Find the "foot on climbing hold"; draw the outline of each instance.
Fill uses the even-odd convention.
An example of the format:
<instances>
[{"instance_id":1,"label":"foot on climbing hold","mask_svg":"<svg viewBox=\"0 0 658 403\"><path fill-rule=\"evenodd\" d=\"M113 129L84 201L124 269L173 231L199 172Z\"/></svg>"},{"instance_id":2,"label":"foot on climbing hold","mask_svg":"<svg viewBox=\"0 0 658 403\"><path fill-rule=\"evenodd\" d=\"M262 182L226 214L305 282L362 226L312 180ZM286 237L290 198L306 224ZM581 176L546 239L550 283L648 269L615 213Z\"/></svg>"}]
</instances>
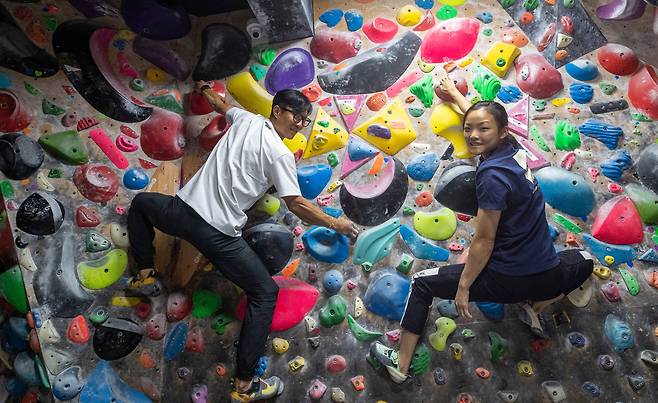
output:
<instances>
[{"instance_id":1,"label":"foot on climbing hold","mask_svg":"<svg viewBox=\"0 0 658 403\"><path fill-rule=\"evenodd\" d=\"M371 346L369 351L368 358L370 358L369 363L373 360L378 364L386 369L392 381L399 384L403 383L410 377L406 374L401 373L398 366L398 352L391 348L390 348L379 342L374 342Z\"/></svg>"},{"instance_id":2,"label":"foot on climbing hold","mask_svg":"<svg viewBox=\"0 0 658 403\"><path fill-rule=\"evenodd\" d=\"M240 403L261 400L265 400L279 396L284 392L284 384L277 376L273 376L266 379L256 378L252 383L251 387L245 393L239 393L235 390L232 391L230 395L232 403Z\"/></svg>"}]
</instances>

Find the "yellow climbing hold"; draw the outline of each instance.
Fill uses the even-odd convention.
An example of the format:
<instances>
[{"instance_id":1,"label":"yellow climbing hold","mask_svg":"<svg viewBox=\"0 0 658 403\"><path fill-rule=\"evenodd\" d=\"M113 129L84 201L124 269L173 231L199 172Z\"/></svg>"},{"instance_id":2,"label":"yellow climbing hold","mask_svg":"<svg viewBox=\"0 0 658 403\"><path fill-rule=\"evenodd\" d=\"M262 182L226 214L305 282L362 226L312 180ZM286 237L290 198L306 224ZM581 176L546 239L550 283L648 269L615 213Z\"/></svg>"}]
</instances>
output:
<instances>
[{"instance_id":1,"label":"yellow climbing hold","mask_svg":"<svg viewBox=\"0 0 658 403\"><path fill-rule=\"evenodd\" d=\"M398 12L396 17L399 24L403 26L413 26L419 23L421 18L422 18L422 14L418 7L409 4L402 7Z\"/></svg>"},{"instance_id":2,"label":"yellow climbing hold","mask_svg":"<svg viewBox=\"0 0 658 403\"><path fill-rule=\"evenodd\" d=\"M551 99L551 104L557 107L563 106L572 102L572 101L570 98L566 97L559 97L561 98L556 98L552 100Z\"/></svg>"},{"instance_id":3,"label":"yellow climbing hold","mask_svg":"<svg viewBox=\"0 0 658 403\"><path fill-rule=\"evenodd\" d=\"M450 318L446 317L439 317L435 322L436 330L437 331L429 335L429 341L432 347L438 351L444 351L446 347L447 338L456 330L456 324L454 320Z\"/></svg>"},{"instance_id":4,"label":"yellow climbing hold","mask_svg":"<svg viewBox=\"0 0 658 403\"><path fill-rule=\"evenodd\" d=\"M270 216L273 216L279 210L281 203L280 199L270 194L266 194L256 203L255 207L256 211L264 213Z\"/></svg>"},{"instance_id":5,"label":"yellow climbing hold","mask_svg":"<svg viewBox=\"0 0 658 403\"><path fill-rule=\"evenodd\" d=\"M275 338L272 340L272 344L274 351L278 354L282 354L288 351L289 347L289 343L286 339L280 338Z\"/></svg>"},{"instance_id":6,"label":"yellow climbing hold","mask_svg":"<svg viewBox=\"0 0 658 403\"><path fill-rule=\"evenodd\" d=\"M474 60L472 57L468 57L463 59L458 63L459 67L461 67L463 68L471 64Z\"/></svg>"},{"instance_id":7,"label":"yellow climbing hold","mask_svg":"<svg viewBox=\"0 0 658 403\"><path fill-rule=\"evenodd\" d=\"M447 208L443 208L437 211L428 213L422 212L417 212L414 216L414 227L419 234L427 238L434 240L445 240L450 238L455 233L457 225L457 221L455 213L451 210Z\"/></svg>"},{"instance_id":8,"label":"yellow climbing hold","mask_svg":"<svg viewBox=\"0 0 658 403\"><path fill-rule=\"evenodd\" d=\"M515 60L522 52L514 45L497 41L488 51L484 58L481 59L481 63L501 78L505 76Z\"/></svg>"},{"instance_id":9,"label":"yellow climbing hold","mask_svg":"<svg viewBox=\"0 0 658 403\"><path fill-rule=\"evenodd\" d=\"M115 37L116 39L129 41L134 39L136 36L136 34L130 30L123 29L118 31Z\"/></svg>"},{"instance_id":10,"label":"yellow climbing hold","mask_svg":"<svg viewBox=\"0 0 658 403\"><path fill-rule=\"evenodd\" d=\"M271 113L272 103L272 96L261 86L255 81L249 72L241 72L228 78L226 82L226 88L235 100L243 107L247 110L253 113L259 114L265 117L269 117Z\"/></svg>"},{"instance_id":11,"label":"yellow climbing hold","mask_svg":"<svg viewBox=\"0 0 658 403\"><path fill-rule=\"evenodd\" d=\"M534 369L531 362L530 362L526 360L522 360L517 363L517 371L520 375L528 377L532 376L534 373Z\"/></svg>"},{"instance_id":12,"label":"yellow climbing hold","mask_svg":"<svg viewBox=\"0 0 658 403\"><path fill-rule=\"evenodd\" d=\"M118 296L113 296L111 299L111 305L115 306L124 307L133 307L137 305L141 302L141 298L137 297L132 297L124 296L116 295Z\"/></svg>"},{"instance_id":13,"label":"yellow climbing hold","mask_svg":"<svg viewBox=\"0 0 658 403\"><path fill-rule=\"evenodd\" d=\"M606 264L610 265L614 264L615 260L613 256L607 255L604 258L604 262L605 260Z\"/></svg>"},{"instance_id":14,"label":"yellow climbing hold","mask_svg":"<svg viewBox=\"0 0 658 403\"><path fill-rule=\"evenodd\" d=\"M292 139L282 139L287 148L294 154L300 150L305 150L307 144L307 140L305 136L301 133L297 133Z\"/></svg>"},{"instance_id":15,"label":"yellow climbing hold","mask_svg":"<svg viewBox=\"0 0 658 403\"><path fill-rule=\"evenodd\" d=\"M593 272L594 275L603 280L608 280L611 276L612 273L610 269L606 267L600 266L599 267L598 265L594 267Z\"/></svg>"},{"instance_id":16,"label":"yellow climbing hold","mask_svg":"<svg viewBox=\"0 0 658 403\"><path fill-rule=\"evenodd\" d=\"M454 155L458 158L464 159L474 157L468 151L467 144L463 134L462 126L463 124L463 116L455 110L455 108L448 103L442 103L433 109L430 119L430 124L434 133L439 136L446 138L454 146Z\"/></svg>"},{"instance_id":17,"label":"yellow climbing hold","mask_svg":"<svg viewBox=\"0 0 658 403\"><path fill-rule=\"evenodd\" d=\"M303 157L305 159L343 148L347 144L349 136L347 131L343 128L320 107L319 107Z\"/></svg>"},{"instance_id":18,"label":"yellow climbing hold","mask_svg":"<svg viewBox=\"0 0 658 403\"><path fill-rule=\"evenodd\" d=\"M85 287L91 289L99 289L107 287L116 282L123 275L128 263L128 255L123 249L114 249L104 256L98 259L79 263L77 267L78 278L81 284Z\"/></svg>"},{"instance_id":19,"label":"yellow climbing hold","mask_svg":"<svg viewBox=\"0 0 658 403\"><path fill-rule=\"evenodd\" d=\"M434 70L435 66L434 64L423 62L419 57L418 61L418 65L421 71L428 73Z\"/></svg>"},{"instance_id":20,"label":"yellow climbing hold","mask_svg":"<svg viewBox=\"0 0 658 403\"><path fill-rule=\"evenodd\" d=\"M149 67L146 71L146 76L145 74L147 80L154 84L163 84L171 79L169 75L161 69L153 67Z\"/></svg>"},{"instance_id":21,"label":"yellow climbing hold","mask_svg":"<svg viewBox=\"0 0 658 403\"><path fill-rule=\"evenodd\" d=\"M353 133L362 138L381 150L390 155L394 155L416 139L416 133L409 117L405 111L400 100L396 97L393 102L353 130ZM374 135L369 133L369 126L377 126L390 130L390 137L383 137Z\"/></svg>"},{"instance_id":22,"label":"yellow climbing hold","mask_svg":"<svg viewBox=\"0 0 658 403\"><path fill-rule=\"evenodd\" d=\"M453 6L459 6L464 4L465 2L465 0L438 0L438 2L444 5Z\"/></svg>"}]
</instances>

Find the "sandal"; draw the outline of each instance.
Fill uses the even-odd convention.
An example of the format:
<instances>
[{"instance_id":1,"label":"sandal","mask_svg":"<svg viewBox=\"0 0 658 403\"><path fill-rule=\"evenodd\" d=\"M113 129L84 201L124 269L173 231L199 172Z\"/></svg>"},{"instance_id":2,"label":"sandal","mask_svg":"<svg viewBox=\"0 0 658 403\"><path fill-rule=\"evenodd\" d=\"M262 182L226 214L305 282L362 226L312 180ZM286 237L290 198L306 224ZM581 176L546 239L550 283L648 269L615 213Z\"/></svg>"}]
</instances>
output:
<instances>
[{"instance_id":1,"label":"sandal","mask_svg":"<svg viewBox=\"0 0 658 403\"><path fill-rule=\"evenodd\" d=\"M540 314L536 313L530 304L526 303L521 306L522 310L519 314L519 319L524 323L529 326L532 333L538 337L545 339L547 337L544 331L542 324L543 320Z\"/></svg>"},{"instance_id":2,"label":"sandal","mask_svg":"<svg viewBox=\"0 0 658 403\"><path fill-rule=\"evenodd\" d=\"M161 293L163 288L161 283L158 279L157 272L152 268L144 279L141 277L141 273L139 273L130 279L126 291L128 294L145 297L157 297Z\"/></svg>"}]
</instances>

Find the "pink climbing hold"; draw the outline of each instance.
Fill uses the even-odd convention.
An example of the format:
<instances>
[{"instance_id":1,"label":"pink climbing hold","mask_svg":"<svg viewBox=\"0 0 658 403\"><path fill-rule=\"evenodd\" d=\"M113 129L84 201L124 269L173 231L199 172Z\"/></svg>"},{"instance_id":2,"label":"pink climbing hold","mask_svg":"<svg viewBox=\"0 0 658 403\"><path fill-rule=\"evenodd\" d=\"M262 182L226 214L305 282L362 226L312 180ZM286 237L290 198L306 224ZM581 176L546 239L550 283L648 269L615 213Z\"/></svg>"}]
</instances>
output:
<instances>
[{"instance_id":1,"label":"pink climbing hold","mask_svg":"<svg viewBox=\"0 0 658 403\"><path fill-rule=\"evenodd\" d=\"M570 151L565 154L562 158L560 162L560 165L564 168L568 170L571 170L576 161L576 155L574 151Z\"/></svg>"},{"instance_id":2,"label":"pink climbing hold","mask_svg":"<svg viewBox=\"0 0 658 403\"><path fill-rule=\"evenodd\" d=\"M640 243L643 238L643 226L641 218L635 206L630 198L626 196L617 196L604 203L598 210L592 226L592 235L597 239L604 242L617 245L626 245Z\"/></svg>"},{"instance_id":3,"label":"pink climbing hold","mask_svg":"<svg viewBox=\"0 0 658 403\"><path fill-rule=\"evenodd\" d=\"M385 333L386 336L390 343L395 343L399 342L401 335L401 330L399 329L395 329Z\"/></svg>"},{"instance_id":4,"label":"pink climbing hold","mask_svg":"<svg viewBox=\"0 0 658 403\"><path fill-rule=\"evenodd\" d=\"M613 193L617 194L622 192L623 191L623 187L620 185L616 183L612 182L610 182L607 187L610 192Z\"/></svg>"},{"instance_id":5,"label":"pink climbing hold","mask_svg":"<svg viewBox=\"0 0 658 403\"><path fill-rule=\"evenodd\" d=\"M417 26L413 28L413 31L420 32L428 30L434 27L436 23L436 20L431 10L427 10L425 17L423 19Z\"/></svg>"},{"instance_id":6,"label":"pink climbing hold","mask_svg":"<svg viewBox=\"0 0 658 403\"><path fill-rule=\"evenodd\" d=\"M137 70L131 65L123 52L118 52L116 58L117 56L117 60L119 67L119 74L125 77L134 79L139 77Z\"/></svg>"},{"instance_id":7,"label":"pink climbing hold","mask_svg":"<svg viewBox=\"0 0 658 403\"><path fill-rule=\"evenodd\" d=\"M4 89L0 89L0 132L18 132L29 126L32 120L32 113L27 107L23 105L19 98L11 91Z\"/></svg>"},{"instance_id":8,"label":"pink climbing hold","mask_svg":"<svg viewBox=\"0 0 658 403\"><path fill-rule=\"evenodd\" d=\"M420 80L423 76L422 72L418 70L415 70L400 78L392 85L385 90L386 94L390 99L396 96L416 82Z\"/></svg>"},{"instance_id":9,"label":"pink climbing hold","mask_svg":"<svg viewBox=\"0 0 658 403\"><path fill-rule=\"evenodd\" d=\"M192 114L197 115L204 115L212 112L213 110L212 106L208 102L204 95L201 92L194 91L188 95L189 103L189 109ZM220 81L212 81L209 83L211 86L211 90L215 93L223 97L225 96L226 90L224 84Z\"/></svg>"},{"instance_id":10,"label":"pink climbing hold","mask_svg":"<svg viewBox=\"0 0 658 403\"><path fill-rule=\"evenodd\" d=\"M623 76L631 75L636 71L640 64L640 60L633 50L623 45L611 43L609 43L599 48L597 55L599 63L604 69L612 74Z\"/></svg>"},{"instance_id":11,"label":"pink climbing hold","mask_svg":"<svg viewBox=\"0 0 658 403\"><path fill-rule=\"evenodd\" d=\"M160 109L155 107L151 116L145 123L141 124L141 136L140 140L142 149L145 154L151 158L162 161L168 161L178 159L184 154L185 140L184 136L185 126L182 117L178 114Z\"/></svg>"},{"instance_id":12,"label":"pink climbing hold","mask_svg":"<svg viewBox=\"0 0 658 403\"><path fill-rule=\"evenodd\" d=\"M592 182L596 183L598 176L599 178L600 173L600 169L598 168L592 167L588 167L587 170L588 173Z\"/></svg>"},{"instance_id":13,"label":"pink climbing hold","mask_svg":"<svg viewBox=\"0 0 658 403\"><path fill-rule=\"evenodd\" d=\"M230 126L223 115L217 115L201 132L197 139L200 146L205 150L210 152L228 130Z\"/></svg>"},{"instance_id":14,"label":"pink climbing hold","mask_svg":"<svg viewBox=\"0 0 658 403\"><path fill-rule=\"evenodd\" d=\"M529 101L527 96L520 101L507 109L508 117L508 130L512 133L525 138L528 138L528 125L529 115L528 113Z\"/></svg>"},{"instance_id":15,"label":"pink climbing hold","mask_svg":"<svg viewBox=\"0 0 658 403\"><path fill-rule=\"evenodd\" d=\"M339 63L358 54L362 44L359 34L352 32L344 32L324 29L316 31L310 43L309 48L310 52L315 58L327 61L333 63Z\"/></svg>"},{"instance_id":16,"label":"pink climbing hold","mask_svg":"<svg viewBox=\"0 0 658 403\"><path fill-rule=\"evenodd\" d=\"M194 326L188 331L188 335L186 341L186 345L185 347L187 351L200 353L205 351L205 341L203 333L203 329L199 326Z\"/></svg>"},{"instance_id":17,"label":"pink climbing hold","mask_svg":"<svg viewBox=\"0 0 658 403\"><path fill-rule=\"evenodd\" d=\"M135 314L138 318L142 319L146 319L150 314L152 310L152 307L150 303L142 301L135 306Z\"/></svg>"},{"instance_id":18,"label":"pink climbing hold","mask_svg":"<svg viewBox=\"0 0 658 403\"><path fill-rule=\"evenodd\" d=\"M74 343L79 344L84 344L88 341L90 337L90 333L84 316L78 315L72 319L68 327L67 331L67 335L68 339Z\"/></svg>"},{"instance_id":19,"label":"pink climbing hold","mask_svg":"<svg viewBox=\"0 0 658 403\"><path fill-rule=\"evenodd\" d=\"M139 147L137 143L132 139L122 134L116 137L115 143L118 149L124 152L132 152L137 151Z\"/></svg>"},{"instance_id":20,"label":"pink climbing hold","mask_svg":"<svg viewBox=\"0 0 658 403\"><path fill-rule=\"evenodd\" d=\"M389 19L379 17L375 17L371 23L363 26L362 30L371 42L376 43L383 43L393 39L397 32L399 27L395 22Z\"/></svg>"},{"instance_id":21,"label":"pink climbing hold","mask_svg":"<svg viewBox=\"0 0 658 403\"><path fill-rule=\"evenodd\" d=\"M311 386L309 388L308 393L311 399L316 400L321 400L327 389L327 386L322 382L318 379L315 379Z\"/></svg>"},{"instance_id":22,"label":"pink climbing hold","mask_svg":"<svg viewBox=\"0 0 658 403\"><path fill-rule=\"evenodd\" d=\"M291 328L301 322L306 314L313 308L319 297L319 291L314 287L303 281L294 278L279 276L274 276L273 279L279 287L279 291L271 325L271 331L283 331ZM236 310L237 317L241 320L244 318L247 301L246 295L242 295Z\"/></svg>"},{"instance_id":23,"label":"pink climbing hold","mask_svg":"<svg viewBox=\"0 0 658 403\"><path fill-rule=\"evenodd\" d=\"M559 71L549 64L543 56L536 53L530 54L523 54L517 58L514 64L516 73L516 83L521 90L535 99L543 99L548 98L556 94L563 89L562 77Z\"/></svg>"},{"instance_id":24,"label":"pink climbing hold","mask_svg":"<svg viewBox=\"0 0 658 403\"><path fill-rule=\"evenodd\" d=\"M124 169L128 167L129 163L127 159L107 134L102 128L97 128L90 131L89 136L98 146L115 166L120 169Z\"/></svg>"},{"instance_id":25,"label":"pink climbing hold","mask_svg":"<svg viewBox=\"0 0 658 403\"><path fill-rule=\"evenodd\" d=\"M477 41L480 26L480 22L474 19L466 18L453 18L443 21L431 30L426 33L421 45L420 52L421 58L424 62L431 63L443 63L460 59L469 54L473 49Z\"/></svg>"},{"instance_id":26,"label":"pink climbing hold","mask_svg":"<svg viewBox=\"0 0 658 403\"><path fill-rule=\"evenodd\" d=\"M340 355L330 355L326 360L325 365L328 372L332 373L336 373L341 372L345 370L347 365L346 361L344 357Z\"/></svg>"},{"instance_id":27,"label":"pink climbing hold","mask_svg":"<svg viewBox=\"0 0 658 403\"><path fill-rule=\"evenodd\" d=\"M163 339L166 333L166 318L163 313L159 313L150 318L146 325L146 333L148 338L152 340L159 340Z\"/></svg>"},{"instance_id":28,"label":"pink climbing hold","mask_svg":"<svg viewBox=\"0 0 658 403\"><path fill-rule=\"evenodd\" d=\"M107 166L102 164L86 164L75 169L73 176L73 181L81 195L92 201L100 203L108 202L114 197L117 192L119 184L119 179L113 170Z\"/></svg>"},{"instance_id":29,"label":"pink climbing hold","mask_svg":"<svg viewBox=\"0 0 658 403\"><path fill-rule=\"evenodd\" d=\"M193 306L192 299L187 294L180 292L176 292L169 294L167 301L166 314L168 322L174 322L179 321L185 318L191 311Z\"/></svg>"},{"instance_id":30,"label":"pink climbing hold","mask_svg":"<svg viewBox=\"0 0 658 403\"><path fill-rule=\"evenodd\" d=\"M632 105L642 113L654 120L658 120L658 76L653 66L646 64L636 72L631 78L628 84L628 97Z\"/></svg>"}]
</instances>

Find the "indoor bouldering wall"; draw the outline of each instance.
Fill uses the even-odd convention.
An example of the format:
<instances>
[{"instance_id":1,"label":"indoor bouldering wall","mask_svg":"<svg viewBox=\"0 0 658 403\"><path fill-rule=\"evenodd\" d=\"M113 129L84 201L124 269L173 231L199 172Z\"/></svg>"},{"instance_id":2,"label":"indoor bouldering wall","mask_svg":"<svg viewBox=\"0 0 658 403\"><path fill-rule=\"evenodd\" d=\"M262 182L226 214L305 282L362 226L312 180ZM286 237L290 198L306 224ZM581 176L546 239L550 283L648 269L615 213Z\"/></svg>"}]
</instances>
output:
<instances>
[{"instance_id":1,"label":"indoor bouldering wall","mask_svg":"<svg viewBox=\"0 0 658 403\"><path fill-rule=\"evenodd\" d=\"M132 197L144 190L172 194L191 178L227 129L227 121L192 91L193 80L211 80L213 89L247 110L269 116L273 94L281 88L299 88L314 104L313 123L286 144L296 156L302 194L333 216L345 215L360 226L361 234L355 245L329 228L308 226L288 212L276 193L265 195L251 210L244 236L275 275L280 289L267 355L260 360L259 373L279 376L287 386L278 401L404 401L442 402L629 401L658 401L656 377L658 343L658 143L658 75L629 48L609 43L578 1L531 1L392 0L314 1L312 13L300 2L299 15L313 15L314 36L292 42L264 44L249 9L218 15L207 2L111 1L85 0L65 2L0 2L0 163L3 212L0 216L0 295L14 308L14 318L2 325L2 346L16 370L8 385L12 396L49 392L62 401L183 402L227 401L245 298L188 243L156 234L156 266L170 290L157 298L141 299L123 292L132 268L125 219ZM583 247L597 259L594 274L581 288L544 312L548 340L536 339L517 318L517 308L485 302L473 303L474 319L457 318L453 302L436 300L415 357L413 382L397 386L365 357L374 339L396 348L400 335L399 322L413 274L429 266L459 262L473 237L475 204L469 189L476 162L468 152L461 132L462 116L436 86L441 69L446 70L469 100L496 100L507 107L511 131L524 148L547 203L547 213L556 249Z\"/></svg>"}]
</instances>

